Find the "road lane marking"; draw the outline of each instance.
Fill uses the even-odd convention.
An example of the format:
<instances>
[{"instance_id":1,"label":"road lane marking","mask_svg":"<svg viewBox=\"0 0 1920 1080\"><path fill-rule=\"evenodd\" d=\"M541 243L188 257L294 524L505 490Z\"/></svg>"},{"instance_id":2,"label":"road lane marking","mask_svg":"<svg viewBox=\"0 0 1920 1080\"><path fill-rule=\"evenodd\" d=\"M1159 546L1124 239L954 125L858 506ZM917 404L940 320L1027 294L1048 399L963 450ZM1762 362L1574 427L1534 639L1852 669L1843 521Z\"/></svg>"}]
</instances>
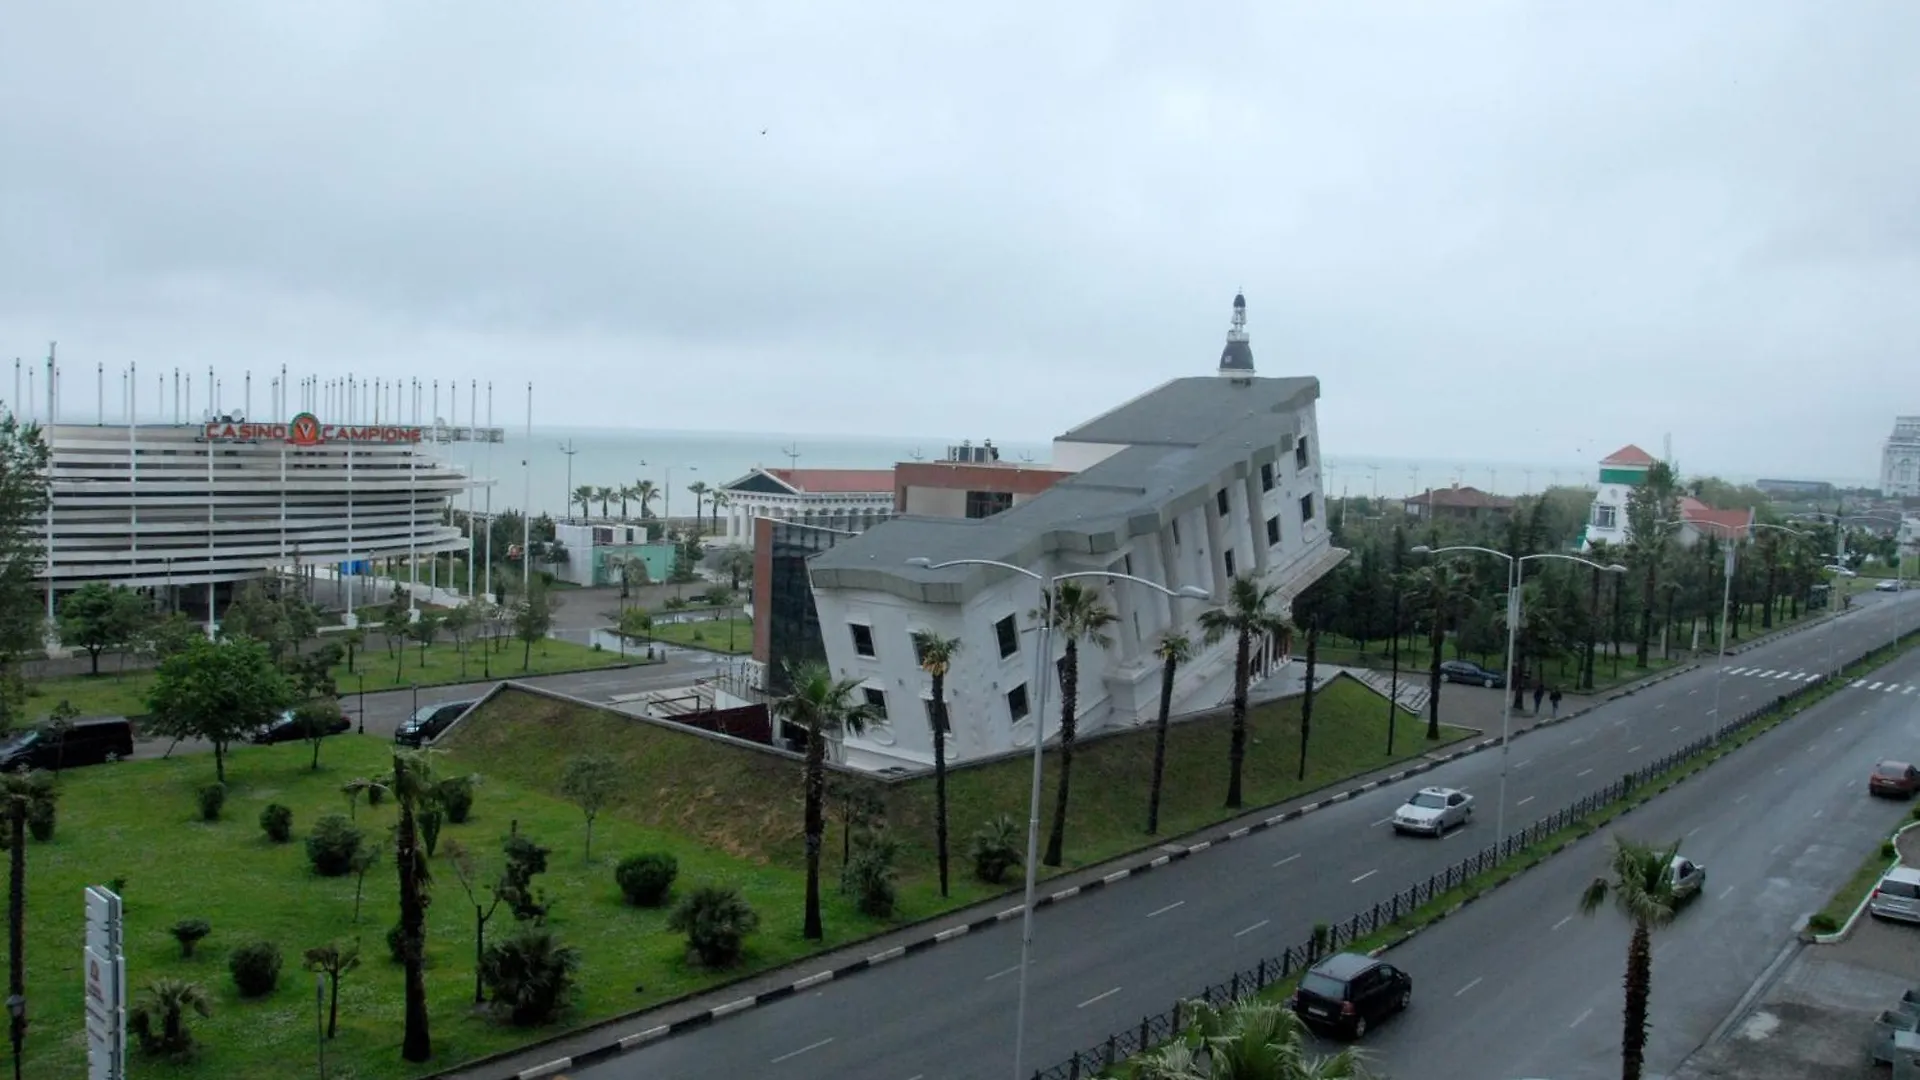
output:
<instances>
[{"instance_id":1,"label":"road lane marking","mask_svg":"<svg viewBox=\"0 0 1920 1080\"><path fill-rule=\"evenodd\" d=\"M1299 858L1301 853L1288 856L1272 864L1275 868L1285 865Z\"/></svg>"},{"instance_id":2,"label":"road lane marking","mask_svg":"<svg viewBox=\"0 0 1920 1080\"><path fill-rule=\"evenodd\" d=\"M1517 769L1526 767L1531 764L1532 764L1534 759L1527 759L1520 762L1514 766Z\"/></svg>"},{"instance_id":3,"label":"road lane marking","mask_svg":"<svg viewBox=\"0 0 1920 1080\"><path fill-rule=\"evenodd\" d=\"M1158 909L1147 914L1146 918L1152 918L1183 906L1185 902L1184 900L1179 900Z\"/></svg>"},{"instance_id":4,"label":"road lane marking","mask_svg":"<svg viewBox=\"0 0 1920 1080\"><path fill-rule=\"evenodd\" d=\"M1237 938L1260 929L1269 924L1270 920L1264 919L1240 931L1236 932L1233 936Z\"/></svg>"},{"instance_id":5,"label":"road lane marking","mask_svg":"<svg viewBox=\"0 0 1920 1080\"><path fill-rule=\"evenodd\" d=\"M1533 800L1537 796L1530 795L1517 801L1515 805L1517 806L1524 805Z\"/></svg>"},{"instance_id":6,"label":"road lane marking","mask_svg":"<svg viewBox=\"0 0 1920 1080\"><path fill-rule=\"evenodd\" d=\"M1687 839L1698 833L1705 826L1696 826L1684 834Z\"/></svg>"},{"instance_id":7,"label":"road lane marking","mask_svg":"<svg viewBox=\"0 0 1920 1080\"><path fill-rule=\"evenodd\" d=\"M1729 886L1720 894L1719 898L1723 900L1725 899L1735 891L1736 886Z\"/></svg>"},{"instance_id":8,"label":"road lane marking","mask_svg":"<svg viewBox=\"0 0 1920 1080\"><path fill-rule=\"evenodd\" d=\"M1392 816L1390 815L1370 823L1370 827L1377 827L1381 825L1386 824L1392 820Z\"/></svg>"},{"instance_id":9,"label":"road lane marking","mask_svg":"<svg viewBox=\"0 0 1920 1080\"><path fill-rule=\"evenodd\" d=\"M1591 767L1576 774L1576 778L1587 776L1594 771Z\"/></svg>"},{"instance_id":10,"label":"road lane marking","mask_svg":"<svg viewBox=\"0 0 1920 1080\"><path fill-rule=\"evenodd\" d=\"M1823 816L1824 812L1824 808L1814 811L1813 818L1817 819Z\"/></svg>"},{"instance_id":11,"label":"road lane marking","mask_svg":"<svg viewBox=\"0 0 1920 1080\"><path fill-rule=\"evenodd\" d=\"M1578 1016L1569 1026L1571 1028L1577 1027L1592 1014L1593 1010L1589 1008Z\"/></svg>"},{"instance_id":12,"label":"road lane marking","mask_svg":"<svg viewBox=\"0 0 1920 1080\"><path fill-rule=\"evenodd\" d=\"M1881 689L1883 685L1881 682L1875 681L1870 684L1867 688L1876 691Z\"/></svg>"},{"instance_id":13,"label":"road lane marking","mask_svg":"<svg viewBox=\"0 0 1920 1080\"><path fill-rule=\"evenodd\" d=\"M1093 1004L1119 993L1122 988L1117 986L1083 1002L1078 1005L1077 1008L1083 1009Z\"/></svg>"},{"instance_id":14,"label":"road lane marking","mask_svg":"<svg viewBox=\"0 0 1920 1080\"><path fill-rule=\"evenodd\" d=\"M1775 769L1776 775L1780 775L1786 772L1786 767L1779 767Z\"/></svg>"},{"instance_id":15,"label":"road lane marking","mask_svg":"<svg viewBox=\"0 0 1920 1080\"><path fill-rule=\"evenodd\" d=\"M1681 731L1681 725L1675 725L1670 729L1672 733L1677 733Z\"/></svg>"},{"instance_id":16,"label":"road lane marking","mask_svg":"<svg viewBox=\"0 0 1920 1080\"><path fill-rule=\"evenodd\" d=\"M1462 996L1483 981L1483 977L1477 977L1456 991L1454 995L1456 998Z\"/></svg>"},{"instance_id":17,"label":"road lane marking","mask_svg":"<svg viewBox=\"0 0 1920 1080\"><path fill-rule=\"evenodd\" d=\"M1017 964L1013 966L997 972L991 975L987 976L985 981L992 981L1007 975L1018 971L1021 967Z\"/></svg>"},{"instance_id":18,"label":"road lane marking","mask_svg":"<svg viewBox=\"0 0 1920 1080\"><path fill-rule=\"evenodd\" d=\"M1743 794L1735 798L1734 802L1737 804L1745 801L1749 795Z\"/></svg>"},{"instance_id":19,"label":"road lane marking","mask_svg":"<svg viewBox=\"0 0 1920 1080\"><path fill-rule=\"evenodd\" d=\"M1572 920L1573 916L1569 915L1569 916L1564 917L1551 928L1554 930L1558 930Z\"/></svg>"},{"instance_id":20,"label":"road lane marking","mask_svg":"<svg viewBox=\"0 0 1920 1080\"><path fill-rule=\"evenodd\" d=\"M1351 880L1351 884L1357 884L1377 874L1380 871L1376 868L1365 873Z\"/></svg>"},{"instance_id":21,"label":"road lane marking","mask_svg":"<svg viewBox=\"0 0 1920 1080\"><path fill-rule=\"evenodd\" d=\"M1770 856L1776 856L1783 850L1785 845L1781 844L1782 845L1777 845L1769 852Z\"/></svg>"},{"instance_id":22,"label":"road lane marking","mask_svg":"<svg viewBox=\"0 0 1920 1080\"><path fill-rule=\"evenodd\" d=\"M1631 747L1627 750L1627 753L1632 754L1642 749L1642 744L1636 744L1635 746Z\"/></svg>"},{"instance_id":23,"label":"road lane marking","mask_svg":"<svg viewBox=\"0 0 1920 1080\"><path fill-rule=\"evenodd\" d=\"M1665 704L1664 702L1653 705L1656 710L1664 708Z\"/></svg>"},{"instance_id":24,"label":"road lane marking","mask_svg":"<svg viewBox=\"0 0 1920 1080\"><path fill-rule=\"evenodd\" d=\"M830 1037L770 1060L770 1064L778 1064L808 1052L825 1046L833 1042L834 1038Z\"/></svg>"}]
</instances>

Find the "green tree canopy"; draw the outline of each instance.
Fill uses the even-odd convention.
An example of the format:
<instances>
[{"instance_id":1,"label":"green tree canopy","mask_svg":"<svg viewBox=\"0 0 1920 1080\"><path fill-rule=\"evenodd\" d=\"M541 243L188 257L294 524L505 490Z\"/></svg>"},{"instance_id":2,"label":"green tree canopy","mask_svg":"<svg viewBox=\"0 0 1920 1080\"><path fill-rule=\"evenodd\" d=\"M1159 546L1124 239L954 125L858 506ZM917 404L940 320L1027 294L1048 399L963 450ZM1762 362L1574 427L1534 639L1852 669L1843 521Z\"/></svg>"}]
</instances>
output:
<instances>
[{"instance_id":1,"label":"green tree canopy","mask_svg":"<svg viewBox=\"0 0 1920 1080\"><path fill-rule=\"evenodd\" d=\"M147 700L152 715L145 727L152 732L173 739L202 738L214 746L217 779L224 784L226 751L233 740L243 739L273 719L294 700L294 690L261 643L245 638L218 642L199 641L161 664Z\"/></svg>"},{"instance_id":2,"label":"green tree canopy","mask_svg":"<svg viewBox=\"0 0 1920 1080\"><path fill-rule=\"evenodd\" d=\"M98 675L100 654L108 648L124 648L137 642L150 619L151 611L148 601L130 588L92 582L69 594L62 600L59 610L59 628L62 644L84 648L89 654L92 674Z\"/></svg>"}]
</instances>

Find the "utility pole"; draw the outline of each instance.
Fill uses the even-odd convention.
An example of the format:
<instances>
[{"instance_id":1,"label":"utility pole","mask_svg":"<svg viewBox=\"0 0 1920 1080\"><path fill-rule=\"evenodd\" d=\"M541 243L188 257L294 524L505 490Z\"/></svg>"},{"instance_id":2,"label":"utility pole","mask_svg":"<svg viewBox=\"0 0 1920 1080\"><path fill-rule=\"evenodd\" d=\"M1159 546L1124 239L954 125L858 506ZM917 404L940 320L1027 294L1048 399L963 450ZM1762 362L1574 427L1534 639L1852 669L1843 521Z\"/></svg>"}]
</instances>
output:
<instances>
[{"instance_id":1,"label":"utility pole","mask_svg":"<svg viewBox=\"0 0 1920 1080\"><path fill-rule=\"evenodd\" d=\"M565 492L568 522L572 523L571 508L573 504L572 465L573 457L578 451L570 438L567 443L560 445L559 450L567 457L567 478Z\"/></svg>"}]
</instances>

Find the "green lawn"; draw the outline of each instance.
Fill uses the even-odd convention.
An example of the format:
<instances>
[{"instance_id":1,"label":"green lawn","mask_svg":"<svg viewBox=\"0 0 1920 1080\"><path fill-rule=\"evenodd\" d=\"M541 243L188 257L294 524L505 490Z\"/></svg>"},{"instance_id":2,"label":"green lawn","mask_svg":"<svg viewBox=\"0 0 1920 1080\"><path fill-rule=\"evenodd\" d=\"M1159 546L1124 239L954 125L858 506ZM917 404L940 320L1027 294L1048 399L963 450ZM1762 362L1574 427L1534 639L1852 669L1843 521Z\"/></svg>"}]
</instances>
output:
<instances>
[{"instance_id":1,"label":"green lawn","mask_svg":"<svg viewBox=\"0 0 1920 1080\"><path fill-rule=\"evenodd\" d=\"M751 652L753 633L751 619L734 616L724 619L669 623L656 622L648 636L658 641L675 644L696 646L719 652L742 653Z\"/></svg>"},{"instance_id":2,"label":"green lawn","mask_svg":"<svg viewBox=\"0 0 1920 1080\"><path fill-rule=\"evenodd\" d=\"M504 692L460 726L434 761L442 774L482 773L473 821L446 829L435 865L428 977L436 1058L418 1069L398 1060L401 972L387 959L384 935L398 915L392 863L370 873L360 922L353 921L353 881L312 876L300 841L320 814L344 810L341 783L388 768L389 745L349 735L327 740L321 772L308 772L306 745L238 749L230 763L226 819L212 826L195 821L193 791L212 778L212 759L199 754L70 771L62 779L58 835L28 850L28 955L34 1024L24 1065L32 1080L65 1080L82 1070L79 939L82 886L124 877L130 988L164 975L194 979L213 993L215 1015L192 1025L204 1048L190 1067L139 1060L140 1075L250 1080L302 1075L313 1061L311 978L297 967L300 951L334 938L360 938L366 962L343 983L341 1033L328 1049L330 1076L363 1080L420 1076L551 1033L504 1028L472 1010L472 912L444 855L447 839L492 856L512 824L553 848L550 873L540 881L553 905L550 926L585 952L581 994L565 1026L607 1019L741 974L786 963L819 948L799 937L802 849L798 764L606 712L520 692ZM1387 763L1379 698L1348 680L1337 680L1318 695L1308 783L1294 782L1298 701L1257 709L1246 774L1249 809ZM623 854L669 851L681 862L680 889L715 882L739 886L764 919L743 964L731 973L713 974L688 963L681 937L664 930L665 913L625 907L611 878L613 865ZM1068 847L1070 867L1153 844L1141 830L1150 729L1086 743L1079 757ZM931 782L920 779L888 787L889 822L903 844L899 923L1015 888L1018 869L1002 887L973 882L965 859L956 858L952 899L939 899L931 870ZM1177 725L1170 742L1164 837L1222 819L1227 721L1222 716ZM597 823L593 864L583 862L581 814L552 793L569 754L587 744L621 757L633 781ZM1024 811L1029 765L1020 759L956 770L950 783L956 843L991 813ZM279 990L264 1001L242 1000L233 989L224 961L231 947L254 938L274 941L288 958ZM836 815L827 840L826 948L878 933L893 924L858 915L836 889L841 835ZM295 813L295 842L273 846L257 828L258 813L269 802L284 803ZM181 960L167 927L196 916L215 928L193 960ZM390 805L358 808L358 824L382 840L395 815ZM1399 746L1416 754L1431 747L1409 727ZM511 927L503 910L490 929Z\"/></svg>"},{"instance_id":3,"label":"green lawn","mask_svg":"<svg viewBox=\"0 0 1920 1080\"><path fill-rule=\"evenodd\" d=\"M531 663L522 667L524 644L510 639L488 657L477 642L468 646L464 667L458 650L449 642L428 647L423 664L419 645L409 645L400 657L390 653L382 635L371 634L365 647L357 652L352 671L343 663L333 670L341 694L359 693L363 682L368 692L480 680L488 676L502 678L619 666L643 661L559 639L543 639L532 647ZM61 699L69 701L84 715L137 715L147 712L145 697L153 681L152 671L104 672L99 676L69 676L29 681L28 716L35 720L45 717Z\"/></svg>"}]
</instances>

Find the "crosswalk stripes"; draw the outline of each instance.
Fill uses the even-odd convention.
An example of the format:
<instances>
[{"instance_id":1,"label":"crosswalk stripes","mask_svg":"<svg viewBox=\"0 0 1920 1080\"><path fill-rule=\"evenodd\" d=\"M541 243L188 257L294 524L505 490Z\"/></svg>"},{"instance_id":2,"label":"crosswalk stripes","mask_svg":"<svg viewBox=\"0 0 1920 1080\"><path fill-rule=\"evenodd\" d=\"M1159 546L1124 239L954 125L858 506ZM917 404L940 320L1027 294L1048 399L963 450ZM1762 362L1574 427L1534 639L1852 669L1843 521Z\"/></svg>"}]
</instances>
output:
<instances>
[{"instance_id":1,"label":"crosswalk stripes","mask_svg":"<svg viewBox=\"0 0 1920 1080\"><path fill-rule=\"evenodd\" d=\"M1821 677L1818 672L1795 671L1788 669L1772 669L1757 667L1737 667L1726 669L1726 675L1778 681L1813 682ZM1873 692L1907 695L1920 691L1920 684L1908 684L1857 679L1848 684L1850 689L1863 689Z\"/></svg>"}]
</instances>

